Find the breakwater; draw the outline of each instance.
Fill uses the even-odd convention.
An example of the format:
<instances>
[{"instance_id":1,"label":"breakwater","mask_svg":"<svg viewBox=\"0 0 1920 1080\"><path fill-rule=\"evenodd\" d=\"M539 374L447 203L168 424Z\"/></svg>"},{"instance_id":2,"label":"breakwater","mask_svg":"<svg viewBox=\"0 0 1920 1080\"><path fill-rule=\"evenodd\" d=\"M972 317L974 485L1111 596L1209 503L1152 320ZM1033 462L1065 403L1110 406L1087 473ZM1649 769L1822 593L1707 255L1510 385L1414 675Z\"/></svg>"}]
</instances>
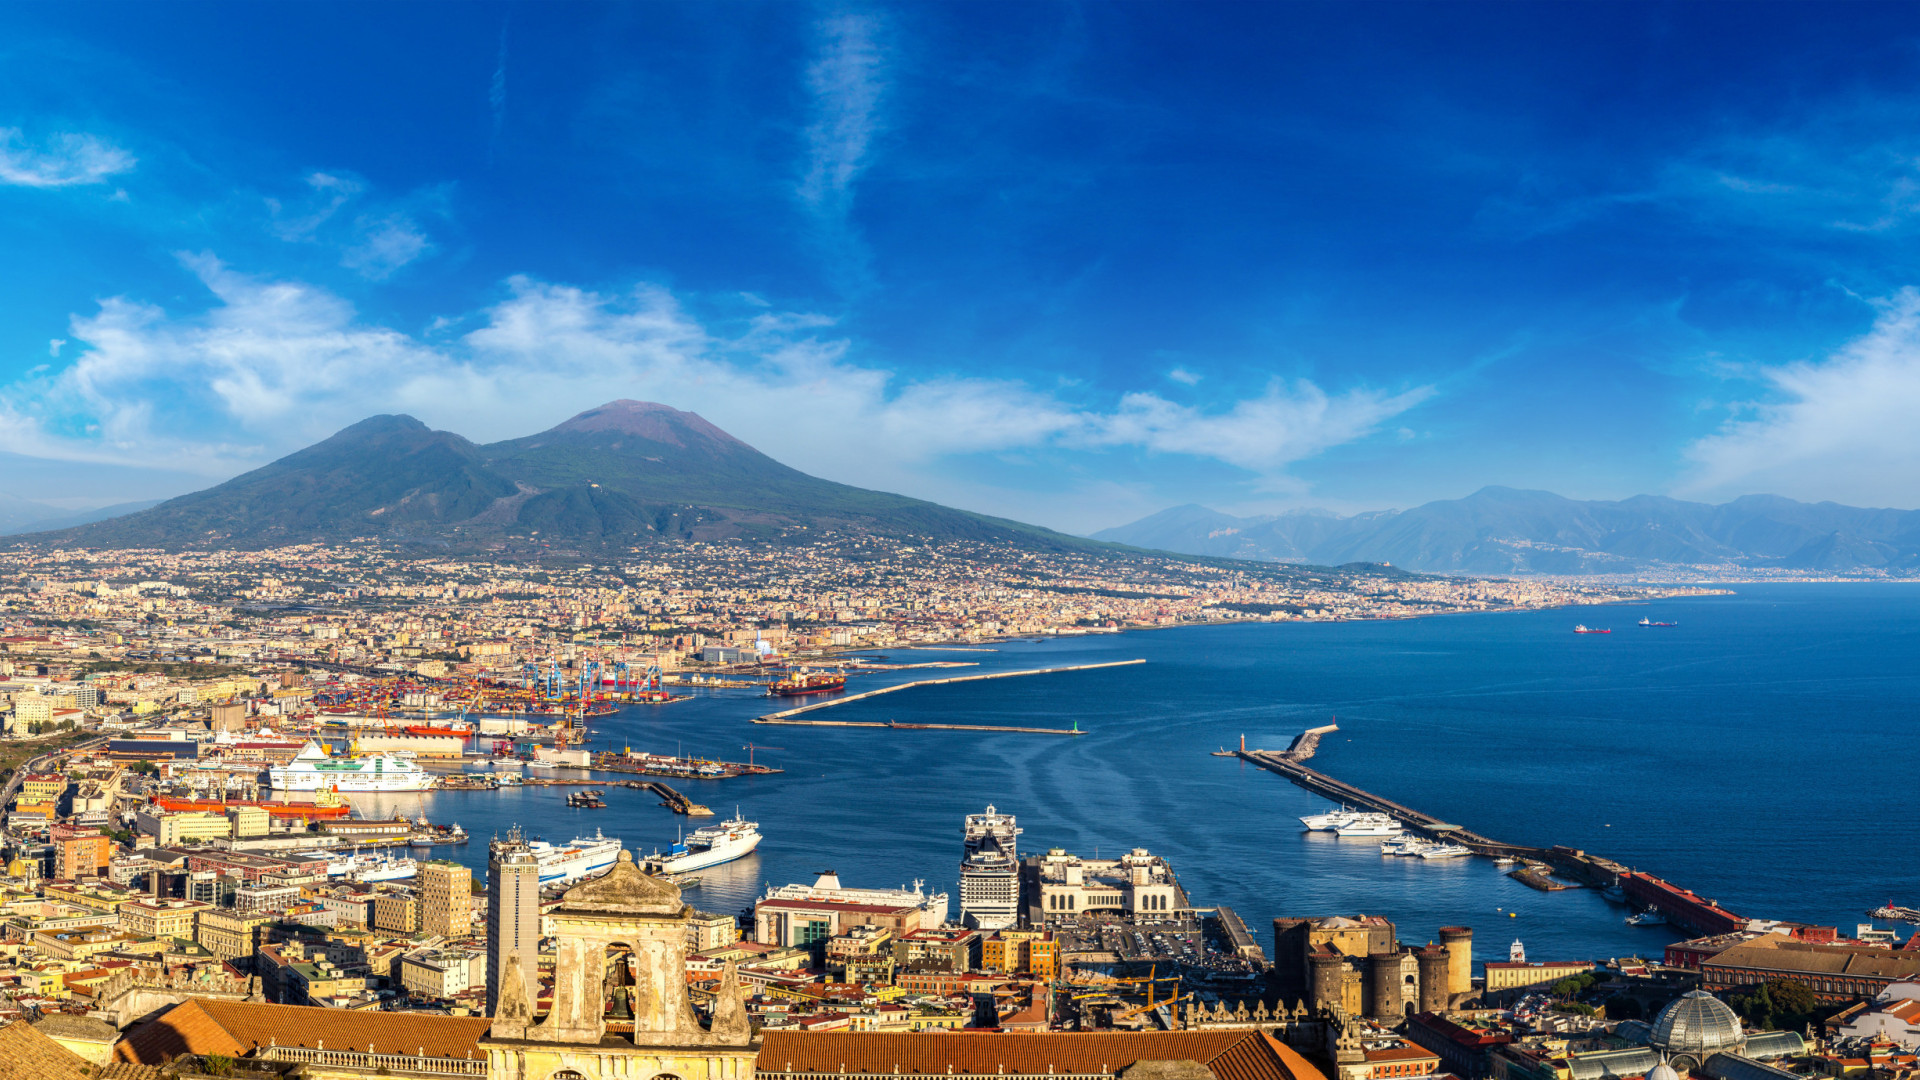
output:
<instances>
[{"instance_id":1,"label":"breakwater","mask_svg":"<svg viewBox=\"0 0 1920 1080\"><path fill-rule=\"evenodd\" d=\"M1307 730L1293 740L1287 751L1237 750L1235 756L1282 776L1308 790L1343 804L1390 815L1407 828L1433 839L1460 843L1479 855L1518 859L1525 864L1510 876L1545 893L1575 886L1549 877L1547 869L1585 885L1618 890L1635 908L1658 911L1673 925L1696 934L1721 934L1744 926L1748 920L1689 890L1586 851L1561 845L1544 848L1504 842L1442 820L1337 779L1303 764L1316 751L1320 735L1337 729L1330 726Z\"/></svg>"},{"instance_id":2,"label":"breakwater","mask_svg":"<svg viewBox=\"0 0 1920 1080\"><path fill-rule=\"evenodd\" d=\"M832 727L885 728L905 730L937 730L983 732L1003 732L1075 735L1085 734L1076 725L1069 729L1004 725L945 724L939 723L902 723L891 721L850 721L772 717L763 717L753 720L756 724Z\"/></svg>"},{"instance_id":3,"label":"breakwater","mask_svg":"<svg viewBox=\"0 0 1920 1080\"><path fill-rule=\"evenodd\" d=\"M898 727L912 729L1020 731L1067 734L1078 734L1077 730L979 725L919 724L897 724L886 722L799 721L792 719L804 714L915 688L987 680L1092 670L1145 664L1144 658L1127 660L978 674L912 681L767 714L754 719L755 723L812 723L842 726Z\"/></svg>"}]
</instances>

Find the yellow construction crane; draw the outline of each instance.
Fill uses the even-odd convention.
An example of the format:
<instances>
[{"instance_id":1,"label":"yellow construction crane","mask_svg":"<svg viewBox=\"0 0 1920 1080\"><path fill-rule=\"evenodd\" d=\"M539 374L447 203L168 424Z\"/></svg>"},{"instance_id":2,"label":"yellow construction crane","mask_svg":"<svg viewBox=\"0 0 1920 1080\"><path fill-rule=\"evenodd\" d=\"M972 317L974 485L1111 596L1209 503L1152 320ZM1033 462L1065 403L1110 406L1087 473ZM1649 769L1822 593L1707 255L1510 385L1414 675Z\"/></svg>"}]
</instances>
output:
<instances>
[{"instance_id":1,"label":"yellow construction crane","mask_svg":"<svg viewBox=\"0 0 1920 1080\"><path fill-rule=\"evenodd\" d=\"M1158 1003L1150 1002L1133 1008L1113 1016L1111 1022L1116 1023L1129 1019L1141 1013L1146 1012L1161 1006L1170 1006L1185 999L1190 995L1179 993Z\"/></svg>"}]
</instances>

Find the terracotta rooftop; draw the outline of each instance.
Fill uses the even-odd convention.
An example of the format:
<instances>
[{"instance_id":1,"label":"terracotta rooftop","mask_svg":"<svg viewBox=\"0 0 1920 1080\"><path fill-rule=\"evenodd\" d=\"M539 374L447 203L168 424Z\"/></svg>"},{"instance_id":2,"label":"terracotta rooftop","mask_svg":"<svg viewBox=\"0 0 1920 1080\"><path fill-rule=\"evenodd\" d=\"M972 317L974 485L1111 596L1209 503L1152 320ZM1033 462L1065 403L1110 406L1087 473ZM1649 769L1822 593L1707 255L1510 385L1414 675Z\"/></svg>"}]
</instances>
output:
<instances>
[{"instance_id":1,"label":"terracotta rooftop","mask_svg":"<svg viewBox=\"0 0 1920 1080\"><path fill-rule=\"evenodd\" d=\"M1325 1080L1321 1073L1300 1054L1256 1030L1223 1031L1048 1033L1009 1035L994 1033L960 1033L932 1036L921 1033L863 1032L766 1032L756 1067L759 1072L854 1075L971 1073L1040 1076L1061 1073L1113 1073L1140 1060L1192 1060L1207 1065L1219 1080Z\"/></svg>"},{"instance_id":2,"label":"terracotta rooftop","mask_svg":"<svg viewBox=\"0 0 1920 1080\"><path fill-rule=\"evenodd\" d=\"M453 1017L397 1012L364 1012L256 1003L193 999L174 1007L159 1017L130 1031L115 1050L115 1060L158 1066L177 1054L244 1056L263 1046L323 1048L444 1058L484 1058L477 1045L492 1022L486 1017Z\"/></svg>"},{"instance_id":3,"label":"terracotta rooftop","mask_svg":"<svg viewBox=\"0 0 1920 1080\"><path fill-rule=\"evenodd\" d=\"M16 1021L0 1029L0 1080L90 1080L82 1059L24 1021Z\"/></svg>"}]
</instances>

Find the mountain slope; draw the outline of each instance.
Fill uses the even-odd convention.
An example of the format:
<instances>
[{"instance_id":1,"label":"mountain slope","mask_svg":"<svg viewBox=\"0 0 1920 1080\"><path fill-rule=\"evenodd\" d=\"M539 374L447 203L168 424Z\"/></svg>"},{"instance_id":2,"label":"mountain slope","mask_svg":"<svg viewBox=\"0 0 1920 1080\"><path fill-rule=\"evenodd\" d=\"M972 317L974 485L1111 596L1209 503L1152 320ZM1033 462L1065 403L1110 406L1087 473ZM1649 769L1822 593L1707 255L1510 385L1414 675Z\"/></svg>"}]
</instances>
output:
<instances>
[{"instance_id":1,"label":"mountain slope","mask_svg":"<svg viewBox=\"0 0 1920 1080\"><path fill-rule=\"evenodd\" d=\"M512 482L484 468L472 443L457 435L432 430L410 416L381 415L354 424L322 442L209 489L172 499L144 511L35 537L60 542L114 546L166 546L209 541L245 546L367 535L409 535L470 519L517 490Z\"/></svg>"},{"instance_id":2,"label":"mountain slope","mask_svg":"<svg viewBox=\"0 0 1920 1080\"><path fill-rule=\"evenodd\" d=\"M694 414L651 403L616 401L579 415L541 434L482 446L404 416L377 416L344 429L327 440L221 484L136 513L31 537L37 542L101 546L176 546L208 542L248 547L366 536L482 542L535 535L543 542L626 545L661 538L769 537L828 529L889 535L1008 542L1045 550L1084 550L1107 546L1033 526L815 478L775 461Z\"/></svg>"},{"instance_id":3,"label":"mountain slope","mask_svg":"<svg viewBox=\"0 0 1920 1080\"><path fill-rule=\"evenodd\" d=\"M1346 518L1308 512L1240 519L1197 507L1181 507L1094 535L1100 539L1195 554L1216 554L1229 529L1238 555L1254 558L1336 564L1358 561L1385 562L1419 571L1485 574L1583 574L1736 567L1843 573L1871 570L1907 572L1920 567L1920 512L1802 503L1774 496L1748 496L1720 506L1647 495L1618 501L1576 501L1546 492L1487 487L1464 499L1437 501L1404 511L1365 514Z\"/></svg>"}]
</instances>

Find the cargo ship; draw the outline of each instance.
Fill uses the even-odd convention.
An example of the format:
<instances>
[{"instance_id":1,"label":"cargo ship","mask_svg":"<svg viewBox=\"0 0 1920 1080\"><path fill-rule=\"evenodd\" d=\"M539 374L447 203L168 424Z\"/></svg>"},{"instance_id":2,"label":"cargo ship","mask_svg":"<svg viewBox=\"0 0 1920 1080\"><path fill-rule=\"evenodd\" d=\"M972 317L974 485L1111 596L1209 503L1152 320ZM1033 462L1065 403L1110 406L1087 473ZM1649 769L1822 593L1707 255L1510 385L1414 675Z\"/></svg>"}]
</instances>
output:
<instances>
[{"instance_id":1,"label":"cargo ship","mask_svg":"<svg viewBox=\"0 0 1920 1080\"><path fill-rule=\"evenodd\" d=\"M1584 625L1578 624L1574 628L1573 632L1577 634L1610 634L1612 630L1603 628L1590 628Z\"/></svg>"},{"instance_id":2,"label":"cargo ship","mask_svg":"<svg viewBox=\"0 0 1920 1080\"><path fill-rule=\"evenodd\" d=\"M771 684L768 689L769 696L798 696L833 692L843 690L846 684L846 675L838 672L813 672L804 670L793 673Z\"/></svg>"},{"instance_id":3,"label":"cargo ship","mask_svg":"<svg viewBox=\"0 0 1920 1080\"><path fill-rule=\"evenodd\" d=\"M270 816L277 818L319 820L332 820L350 817L353 808L343 800L327 801L332 792L320 792L320 800L313 803L293 803L256 800L223 800L199 799L158 795L153 798L153 805L169 811L212 813L224 815L229 808L242 807L254 807L266 810Z\"/></svg>"}]
</instances>

